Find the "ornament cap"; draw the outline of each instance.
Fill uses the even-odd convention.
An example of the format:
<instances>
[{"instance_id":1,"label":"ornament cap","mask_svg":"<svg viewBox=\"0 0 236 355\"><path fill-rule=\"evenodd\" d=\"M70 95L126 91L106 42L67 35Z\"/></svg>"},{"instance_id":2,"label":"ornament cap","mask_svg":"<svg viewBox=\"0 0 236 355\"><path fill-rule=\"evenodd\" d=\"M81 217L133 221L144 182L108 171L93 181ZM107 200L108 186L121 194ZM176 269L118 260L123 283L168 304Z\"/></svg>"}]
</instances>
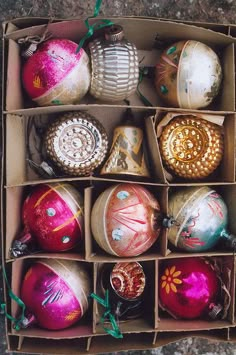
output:
<instances>
[{"instance_id":1,"label":"ornament cap","mask_svg":"<svg viewBox=\"0 0 236 355\"><path fill-rule=\"evenodd\" d=\"M222 305L213 303L212 302L209 306L209 310L208 315L209 315L211 319L215 319L218 318L219 315L223 308Z\"/></svg>"},{"instance_id":2,"label":"ornament cap","mask_svg":"<svg viewBox=\"0 0 236 355\"><path fill-rule=\"evenodd\" d=\"M14 241L12 246L10 249L10 255L15 258L29 254L30 254L30 246L32 243L32 239L33 241L32 235L28 232L21 237L21 238Z\"/></svg>"},{"instance_id":3,"label":"ornament cap","mask_svg":"<svg viewBox=\"0 0 236 355\"><path fill-rule=\"evenodd\" d=\"M236 236L230 233L229 233L224 229L221 233L221 237L226 240L225 244L227 248L228 248L235 251L236 249Z\"/></svg>"},{"instance_id":4,"label":"ornament cap","mask_svg":"<svg viewBox=\"0 0 236 355\"><path fill-rule=\"evenodd\" d=\"M21 328L25 329L28 328L34 324L37 323L36 317L33 314L29 313L23 318L23 319L20 323Z\"/></svg>"},{"instance_id":5,"label":"ornament cap","mask_svg":"<svg viewBox=\"0 0 236 355\"><path fill-rule=\"evenodd\" d=\"M121 41L124 37L124 34L122 26L118 25L113 25L106 30L105 35L105 39L112 42L117 42Z\"/></svg>"}]
</instances>

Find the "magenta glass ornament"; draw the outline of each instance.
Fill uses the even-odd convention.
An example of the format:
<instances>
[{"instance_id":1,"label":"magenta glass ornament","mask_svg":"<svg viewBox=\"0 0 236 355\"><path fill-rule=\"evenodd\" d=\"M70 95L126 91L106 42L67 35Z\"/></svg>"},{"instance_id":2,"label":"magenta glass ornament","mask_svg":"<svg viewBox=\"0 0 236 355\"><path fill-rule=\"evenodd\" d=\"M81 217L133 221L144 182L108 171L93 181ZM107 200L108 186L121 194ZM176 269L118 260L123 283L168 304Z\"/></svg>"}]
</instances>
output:
<instances>
[{"instance_id":1,"label":"magenta glass ornament","mask_svg":"<svg viewBox=\"0 0 236 355\"><path fill-rule=\"evenodd\" d=\"M39 45L39 46L34 54L28 58L23 66L22 77L23 85L26 91L33 101L35 101L39 106L43 106L59 104L71 104L80 100L88 91L90 84L90 74L89 59L85 51L81 48L79 52L77 53L78 44L66 39L50 39Z\"/></svg>"},{"instance_id":2,"label":"magenta glass ornament","mask_svg":"<svg viewBox=\"0 0 236 355\"><path fill-rule=\"evenodd\" d=\"M21 289L21 298L26 306L28 314L23 321L23 326L28 327L32 324L36 324L43 328L51 330L56 330L68 328L81 319L88 308L88 297L90 293L90 281L88 273L78 262L66 260L46 259L40 259L31 266L24 277Z\"/></svg>"},{"instance_id":3,"label":"magenta glass ornament","mask_svg":"<svg viewBox=\"0 0 236 355\"><path fill-rule=\"evenodd\" d=\"M22 217L24 225L24 230L22 234L22 237L15 241L12 248L12 252L15 257L21 254L19 249L23 246L36 241L40 248L45 251L54 252L60 252L69 250L77 246L81 246L83 239L83 224L84 220L83 211L83 201L81 195L72 185L64 183L59 184L43 184L35 186L25 200L22 209Z\"/></svg>"},{"instance_id":4,"label":"magenta glass ornament","mask_svg":"<svg viewBox=\"0 0 236 355\"><path fill-rule=\"evenodd\" d=\"M190 319L204 318L208 316L215 317L218 311L222 309L216 302L218 301L220 286L220 282L215 271L213 266L204 258L189 257L187 258L182 258L169 260L162 263L159 278L159 302L160 306L175 318Z\"/></svg>"}]
</instances>

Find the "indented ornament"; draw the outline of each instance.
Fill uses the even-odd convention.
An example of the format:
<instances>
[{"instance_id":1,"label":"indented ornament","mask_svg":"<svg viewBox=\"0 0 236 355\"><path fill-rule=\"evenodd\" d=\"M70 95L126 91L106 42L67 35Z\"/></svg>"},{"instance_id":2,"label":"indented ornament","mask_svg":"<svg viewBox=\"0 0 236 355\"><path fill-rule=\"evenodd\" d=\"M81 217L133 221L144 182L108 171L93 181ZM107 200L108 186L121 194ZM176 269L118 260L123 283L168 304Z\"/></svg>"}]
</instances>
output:
<instances>
[{"instance_id":1,"label":"indented ornament","mask_svg":"<svg viewBox=\"0 0 236 355\"><path fill-rule=\"evenodd\" d=\"M222 71L220 62L216 53L208 46L200 42L192 40L180 41L173 44L162 53L160 60L156 67L156 73L155 84L159 95L167 104L173 107L177 107L193 109L202 108L208 106L217 95L219 91L222 78Z\"/></svg>"},{"instance_id":2,"label":"indented ornament","mask_svg":"<svg viewBox=\"0 0 236 355\"><path fill-rule=\"evenodd\" d=\"M92 116L84 112L80 111L67 113L58 118L55 122L51 124L46 133L45 142L47 156L56 164L56 166L66 174L75 176L82 175L89 175L102 163L106 155L108 147L108 140L107 135L101 123Z\"/></svg>"},{"instance_id":3,"label":"indented ornament","mask_svg":"<svg viewBox=\"0 0 236 355\"><path fill-rule=\"evenodd\" d=\"M134 122L134 118L130 109L128 109L124 121L120 125L115 128L113 135L113 140L112 145L110 149L109 155L100 173L102 175L106 174L113 175L123 175L143 177L149 177L149 172L147 168L144 152L144 139L143 130Z\"/></svg>"},{"instance_id":4,"label":"indented ornament","mask_svg":"<svg viewBox=\"0 0 236 355\"><path fill-rule=\"evenodd\" d=\"M136 262L121 262L114 265L105 264L101 269L98 275L98 278L103 294L108 290L111 304L112 311L118 320L126 320L140 317L144 311L144 294L146 287L146 276L140 263Z\"/></svg>"},{"instance_id":5,"label":"indented ornament","mask_svg":"<svg viewBox=\"0 0 236 355\"><path fill-rule=\"evenodd\" d=\"M90 52L92 69L90 93L96 98L98 99L110 101L118 101L123 100L135 92L138 84L139 72L139 68L138 55L136 46L125 39L122 26L114 25L105 30L105 39L99 38L89 43L89 48Z\"/></svg>"},{"instance_id":6,"label":"indented ornament","mask_svg":"<svg viewBox=\"0 0 236 355\"><path fill-rule=\"evenodd\" d=\"M159 142L160 146L160 152L164 163L167 169L171 172L180 177L188 179L202 179L208 176L217 168L221 161L223 155L224 145L223 140L222 127L209 121L190 115L174 117L163 129Z\"/></svg>"},{"instance_id":7,"label":"indented ornament","mask_svg":"<svg viewBox=\"0 0 236 355\"><path fill-rule=\"evenodd\" d=\"M89 59L85 51L81 48L79 52L76 52L78 45L70 40L64 39L49 39L38 46L37 50L27 59L23 66L22 79L24 88L29 96L34 101L40 106L67 104L77 103L87 92L89 89L91 76L90 74Z\"/></svg>"},{"instance_id":8,"label":"indented ornament","mask_svg":"<svg viewBox=\"0 0 236 355\"><path fill-rule=\"evenodd\" d=\"M218 278L215 268L211 265L205 259L193 257L191 258L181 258L163 261L161 265L159 276L159 306L175 318L186 319L206 318L210 316L215 318L222 309L223 307L218 303L220 301L220 281Z\"/></svg>"},{"instance_id":9,"label":"indented ornament","mask_svg":"<svg viewBox=\"0 0 236 355\"><path fill-rule=\"evenodd\" d=\"M34 323L43 328L51 330L56 330L68 328L80 320L86 312L88 308L88 299L91 289L91 281L89 275L83 266L77 262L67 260L45 259L40 259L33 264L28 270L24 277L21 288L21 298L26 307L27 314L21 325L23 327L28 327Z\"/></svg>"},{"instance_id":10,"label":"indented ornament","mask_svg":"<svg viewBox=\"0 0 236 355\"><path fill-rule=\"evenodd\" d=\"M111 286L116 294L123 299L132 301L133 300L140 298L144 291L145 287L146 280L144 272L142 266L137 262L123 262L115 264L112 270L110 277Z\"/></svg>"},{"instance_id":11,"label":"indented ornament","mask_svg":"<svg viewBox=\"0 0 236 355\"><path fill-rule=\"evenodd\" d=\"M44 251L55 252L60 252L69 250L77 246L79 248L83 243L84 235L84 224L83 201L81 194L71 185L66 183L60 183L56 184L43 184L33 187L31 192L25 199L22 209L22 217L24 225L24 229L20 238L14 241L11 250L12 255L15 257L30 253L29 247L35 244Z\"/></svg>"},{"instance_id":12,"label":"indented ornament","mask_svg":"<svg viewBox=\"0 0 236 355\"><path fill-rule=\"evenodd\" d=\"M160 215L161 213L159 204L155 197L145 188L136 184L121 184L114 185L104 191L97 199L92 209L91 218L91 222L92 232L95 239L99 246L109 254L121 257L136 256L141 254L148 250L154 243L157 239L160 233L161 226Z\"/></svg>"},{"instance_id":13,"label":"indented ornament","mask_svg":"<svg viewBox=\"0 0 236 355\"><path fill-rule=\"evenodd\" d=\"M222 240L223 244L234 249L236 244L236 240L234 236L227 231L228 217L228 209L222 197L214 190L206 186L201 186L199 187L192 187L181 189L171 195L168 204L168 213L175 222L168 231L168 240L179 249L190 252L201 252L209 250L215 247L220 240Z\"/></svg>"}]
</instances>

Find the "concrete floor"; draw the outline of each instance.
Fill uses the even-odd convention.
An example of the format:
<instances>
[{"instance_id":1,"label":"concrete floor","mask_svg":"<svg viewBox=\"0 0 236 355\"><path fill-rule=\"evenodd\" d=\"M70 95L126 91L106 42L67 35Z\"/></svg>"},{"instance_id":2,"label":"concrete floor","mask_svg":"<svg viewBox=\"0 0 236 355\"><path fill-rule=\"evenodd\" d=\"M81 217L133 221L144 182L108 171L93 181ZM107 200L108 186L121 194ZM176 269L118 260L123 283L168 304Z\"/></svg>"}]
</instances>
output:
<instances>
[{"instance_id":1,"label":"concrete floor","mask_svg":"<svg viewBox=\"0 0 236 355\"><path fill-rule=\"evenodd\" d=\"M123 15L150 16L182 20L189 20L222 23L236 23L236 0L161 0L157 1L151 0L104 0L102 6L100 14L108 17L110 15ZM0 0L0 18L2 21L16 17L29 16L53 16L63 18L85 16L93 13L95 1L71 0ZM178 355L231 355L236 354L236 344L219 342L213 343L209 343L207 340L190 338L185 340L165 346L156 350L135 352L127 352L131 355L139 354ZM5 354L6 348L4 335L3 318L0 318L0 355ZM1 279L0 281L0 301L2 297Z\"/></svg>"}]
</instances>

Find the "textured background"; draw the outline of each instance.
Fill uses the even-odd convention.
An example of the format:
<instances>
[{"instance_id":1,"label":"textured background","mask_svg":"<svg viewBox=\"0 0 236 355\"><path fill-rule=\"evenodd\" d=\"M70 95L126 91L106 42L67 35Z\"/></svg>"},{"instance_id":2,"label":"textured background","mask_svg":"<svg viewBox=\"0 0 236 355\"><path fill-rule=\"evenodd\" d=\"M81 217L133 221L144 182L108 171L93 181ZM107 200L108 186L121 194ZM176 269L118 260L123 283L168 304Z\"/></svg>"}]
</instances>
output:
<instances>
[{"instance_id":1,"label":"textured background","mask_svg":"<svg viewBox=\"0 0 236 355\"><path fill-rule=\"evenodd\" d=\"M159 17L172 19L200 21L220 23L236 23L236 0L161 0L157 1L151 0L104 0L101 7L100 15L108 16L111 15L119 15L123 16L127 15L146 16ZM61 18L75 17L91 15L93 11L95 0L90 1L76 0L0 0L0 17L1 21L24 16L51 16ZM165 346L155 350L146 351L128 352L129 355L149 355L153 354L164 355L226 355L236 355L236 344L215 342L211 343L206 340L189 338L185 340ZM6 345L4 335L4 319L0 317L0 355L5 354ZM2 286L0 277L0 302L2 298ZM126 353L118 353L120 355Z\"/></svg>"}]
</instances>

